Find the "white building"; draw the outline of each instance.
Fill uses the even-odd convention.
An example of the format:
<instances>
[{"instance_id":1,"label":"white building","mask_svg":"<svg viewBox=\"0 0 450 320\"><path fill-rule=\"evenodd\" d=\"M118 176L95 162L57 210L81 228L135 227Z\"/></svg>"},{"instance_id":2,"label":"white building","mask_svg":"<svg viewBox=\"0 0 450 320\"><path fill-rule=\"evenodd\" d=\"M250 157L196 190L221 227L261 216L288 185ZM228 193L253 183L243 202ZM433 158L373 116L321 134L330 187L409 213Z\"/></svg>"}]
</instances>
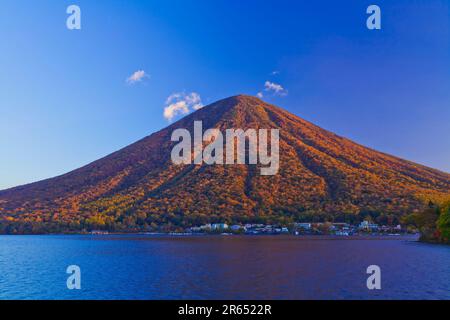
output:
<instances>
[{"instance_id":1,"label":"white building","mask_svg":"<svg viewBox=\"0 0 450 320\"><path fill-rule=\"evenodd\" d=\"M225 223L214 223L216 224L211 224L211 230L224 230L229 228L229 226Z\"/></svg>"},{"instance_id":2,"label":"white building","mask_svg":"<svg viewBox=\"0 0 450 320\"><path fill-rule=\"evenodd\" d=\"M379 226L377 224L371 223L368 221L365 221L361 222L358 228L361 230L365 230L370 231L378 230L379 228Z\"/></svg>"},{"instance_id":3,"label":"white building","mask_svg":"<svg viewBox=\"0 0 450 320\"><path fill-rule=\"evenodd\" d=\"M311 223L297 223L296 222L295 227L304 229L309 230L310 230L312 226Z\"/></svg>"}]
</instances>

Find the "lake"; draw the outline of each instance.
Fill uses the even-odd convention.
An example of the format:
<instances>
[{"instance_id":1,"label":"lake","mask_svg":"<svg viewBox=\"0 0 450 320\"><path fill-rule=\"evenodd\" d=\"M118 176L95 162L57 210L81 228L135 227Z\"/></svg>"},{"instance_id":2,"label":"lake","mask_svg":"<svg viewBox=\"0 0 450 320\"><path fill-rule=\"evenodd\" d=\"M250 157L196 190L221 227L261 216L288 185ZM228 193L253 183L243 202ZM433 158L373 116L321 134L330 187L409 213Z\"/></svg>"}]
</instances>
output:
<instances>
[{"instance_id":1,"label":"lake","mask_svg":"<svg viewBox=\"0 0 450 320\"><path fill-rule=\"evenodd\" d=\"M65 235L61 236L0 236L0 299L450 299L450 247L420 243L409 237L373 239L334 239L327 237L263 236L187 236L117 235ZM68 290L66 284L68 276L66 270L69 265L78 265L81 270L81 290ZM378 265L381 269L381 290L368 290L366 284L369 275L365 271L369 265Z\"/></svg>"}]
</instances>

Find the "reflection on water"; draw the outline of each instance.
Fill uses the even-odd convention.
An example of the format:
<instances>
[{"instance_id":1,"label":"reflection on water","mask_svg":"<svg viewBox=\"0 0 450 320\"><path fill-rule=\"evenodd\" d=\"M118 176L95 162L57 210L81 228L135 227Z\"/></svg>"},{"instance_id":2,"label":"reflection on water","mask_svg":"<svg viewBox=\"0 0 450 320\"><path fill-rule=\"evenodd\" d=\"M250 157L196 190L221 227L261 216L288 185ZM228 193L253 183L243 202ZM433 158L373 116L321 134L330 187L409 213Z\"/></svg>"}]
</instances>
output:
<instances>
[{"instance_id":1,"label":"reflection on water","mask_svg":"<svg viewBox=\"0 0 450 320\"><path fill-rule=\"evenodd\" d=\"M450 299L450 247L445 246L421 244L409 238L376 240L372 239L336 240L324 237L305 238L301 237L263 236L223 237L219 236L175 237L133 235L123 236L112 235L108 236L0 236L0 299L386 299ZM382 268L382 290L369 291L366 286L366 267L376 264ZM66 289L66 267L74 264L81 267L82 290L71 290Z\"/></svg>"}]
</instances>

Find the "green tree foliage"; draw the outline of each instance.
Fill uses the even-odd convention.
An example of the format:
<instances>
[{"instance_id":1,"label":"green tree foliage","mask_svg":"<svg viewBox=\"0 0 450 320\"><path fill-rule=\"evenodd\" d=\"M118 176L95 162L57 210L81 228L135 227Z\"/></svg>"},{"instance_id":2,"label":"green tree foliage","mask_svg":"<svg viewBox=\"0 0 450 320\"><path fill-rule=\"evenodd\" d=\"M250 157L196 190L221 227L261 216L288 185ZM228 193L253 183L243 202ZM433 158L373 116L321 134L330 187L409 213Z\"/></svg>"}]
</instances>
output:
<instances>
[{"instance_id":1,"label":"green tree foliage","mask_svg":"<svg viewBox=\"0 0 450 320\"><path fill-rule=\"evenodd\" d=\"M449 203L441 209L441 213L439 218L437 222L437 226L441 240L444 242L449 243L450 241L450 203Z\"/></svg>"},{"instance_id":2,"label":"green tree foliage","mask_svg":"<svg viewBox=\"0 0 450 320\"><path fill-rule=\"evenodd\" d=\"M440 206L436 205L430 201L428 208L421 212L414 213L403 218L403 223L416 226L421 233L421 241L446 243L450 243L450 202Z\"/></svg>"}]
</instances>

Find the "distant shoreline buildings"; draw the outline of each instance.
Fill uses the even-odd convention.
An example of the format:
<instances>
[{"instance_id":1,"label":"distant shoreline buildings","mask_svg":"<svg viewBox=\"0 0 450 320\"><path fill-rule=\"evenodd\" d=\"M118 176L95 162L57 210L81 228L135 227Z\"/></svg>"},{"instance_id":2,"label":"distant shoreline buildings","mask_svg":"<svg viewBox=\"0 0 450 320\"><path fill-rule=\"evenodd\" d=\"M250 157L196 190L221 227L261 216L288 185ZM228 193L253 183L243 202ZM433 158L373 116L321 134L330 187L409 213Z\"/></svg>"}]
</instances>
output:
<instances>
[{"instance_id":1,"label":"distant shoreline buildings","mask_svg":"<svg viewBox=\"0 0 450 320\"><path fill-rule=\"evenodd\" d=\"M219 234L223 233L255 235L262 234L282 234L305 235L326 235L347 236L365 234L393 234L408 233L403 229L401 225L389 226L376 224L369 221L364 221L357 225L353 225L346 223L332 223L328 222L312 223L294 223L288 226L257 224L242 224L229 225L225 223L215 223L192 227L185 229L186 233L191 234Z\"/></svg>"}]
</instances>

